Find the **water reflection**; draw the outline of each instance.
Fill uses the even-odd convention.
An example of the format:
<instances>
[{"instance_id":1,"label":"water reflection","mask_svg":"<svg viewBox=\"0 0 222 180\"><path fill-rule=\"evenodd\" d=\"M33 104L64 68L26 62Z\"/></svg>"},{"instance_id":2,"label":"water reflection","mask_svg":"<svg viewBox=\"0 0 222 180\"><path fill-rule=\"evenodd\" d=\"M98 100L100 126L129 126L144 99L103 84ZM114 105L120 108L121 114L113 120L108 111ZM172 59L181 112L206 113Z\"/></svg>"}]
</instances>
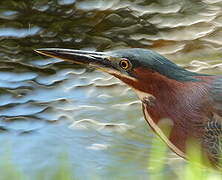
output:
<instances>
[{"instance_id":1,"label":"water reflection","mask_svg":"<svg viewBox=\"0 0 222 180\"><path fill-rule=\"evenodd\" d=\"M6 28L1 28L0 31L0 36L2 37L6 36L7 38L8 36L13 37L24 38L22 37L30 36L34 35L40 31L40 28L36 27L31 27L33 28L26 29L22 29Z\"/></svg>"},{"instance_id":2,"label":"water reflection","mask_svg":"<svg viewBox=\"0 0 222 180\"><path fill-rule=\"evenodd\" d=\"M31 176L44 169L48 169L48 176L52 173L56 163L56 159L62 151L68 152L74 174L80 179L90 179L92 174L112 179L133 179L137 178L144 179L148 178L147 169L147 162L149 158L150 142L153 135L143 118L140 106L141 105L134 93L122 83L106 74L55 59L47 59L34 53L33 49L41 47L59 47L101 51L129 47L136 47L151 48L167 56L179 64L191 70L212 73L221 73L221 27L222 22L221 13L222 2L218 0L204 0L200 1L192 0L154 0L150 1L116 0L105 1L101 0L55 0L24 1L9 0L0 2L0 109L0 141L6 145L0 149L3 154L9 147L15 164L21 167L22 171ZM174 169L169 164L166 171L169 177L176 175ZM167 163L171 164L172 159L170 156Z\"/></svg>"}]
</instances>

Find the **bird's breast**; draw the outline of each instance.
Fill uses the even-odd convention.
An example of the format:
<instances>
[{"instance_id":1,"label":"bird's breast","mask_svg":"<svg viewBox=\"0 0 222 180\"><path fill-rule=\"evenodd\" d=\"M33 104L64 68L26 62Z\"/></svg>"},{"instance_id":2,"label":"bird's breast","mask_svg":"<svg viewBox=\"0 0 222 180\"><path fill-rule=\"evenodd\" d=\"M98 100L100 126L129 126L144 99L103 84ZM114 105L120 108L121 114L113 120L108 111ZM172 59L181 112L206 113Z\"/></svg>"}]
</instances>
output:
<instances>
[{"instance_id":1,"label":"bird's breast","mask_svg":"<svg viewBox=\"0 0 222 180\"><path fill-rule=\"evenodd\" d=\"M136 93L142 102L144 116L146 120L150 126L154 131L169 147L171 149L180 156L183 157L185 157L184 150L184 144L179 137L175 137L174 134L176 134L179 136L179 133L174 130L178 130L176 129L175 129L173 120L168 117L161 117L160 113L156 112L159 110L157 109L155 113L150 112L151 109L155 109L156 98L153 95L136 90L135 91ZM179 138L180 140L179 144L176 142L178 139Z\"/></svg>"}]
</instances>

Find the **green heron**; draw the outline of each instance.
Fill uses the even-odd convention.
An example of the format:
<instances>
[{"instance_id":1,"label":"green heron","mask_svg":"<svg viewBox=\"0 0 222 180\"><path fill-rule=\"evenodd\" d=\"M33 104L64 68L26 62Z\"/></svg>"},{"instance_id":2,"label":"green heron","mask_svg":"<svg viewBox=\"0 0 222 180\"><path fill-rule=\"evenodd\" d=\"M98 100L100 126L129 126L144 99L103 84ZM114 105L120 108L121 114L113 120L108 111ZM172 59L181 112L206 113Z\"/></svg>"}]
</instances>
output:
<instances>
[{"instance_id":1,"label":"green heron","mask_svg":"<svg viewBox=\"0 0 222 180\"><path fill-rule=\"evenodd\" d=\"M45 48L35 50L39 53L47 56L54 57L69 61L75 63L86 64L102 70L116 77L128 85L135 91L142 103L142 107L145 119L151 127L175 153L184 158L187 158L187 146L189 139L195 140L200 145L202 154L210 160L211 164L218 166L222 149L222 76L202 74L191 72L175 64L156 52L146 49L136 48L117 50L105 52L97 52L56 48ZM170 131L167 136L163 124L170 125Z\"/></svg>"}]
</instances>

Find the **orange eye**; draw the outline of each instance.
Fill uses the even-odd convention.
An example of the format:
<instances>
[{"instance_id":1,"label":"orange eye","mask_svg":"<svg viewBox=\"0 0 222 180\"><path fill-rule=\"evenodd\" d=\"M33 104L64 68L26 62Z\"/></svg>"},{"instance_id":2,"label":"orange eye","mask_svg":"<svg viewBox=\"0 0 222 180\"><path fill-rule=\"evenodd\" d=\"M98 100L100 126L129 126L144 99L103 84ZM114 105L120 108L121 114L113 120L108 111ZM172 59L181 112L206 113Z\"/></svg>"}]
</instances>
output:
<instances>
[{"instance_id":1,"label":"orange eye","mask_svg":"<svg viewBox=\"0 0 222 180\"><path fill-rule=\"evenodd\" d=\"M120 61L119 64L121 68L125 70L129 69L130 65L129 61L126 59L124 59Z\"/></svg>"}]
</instances>

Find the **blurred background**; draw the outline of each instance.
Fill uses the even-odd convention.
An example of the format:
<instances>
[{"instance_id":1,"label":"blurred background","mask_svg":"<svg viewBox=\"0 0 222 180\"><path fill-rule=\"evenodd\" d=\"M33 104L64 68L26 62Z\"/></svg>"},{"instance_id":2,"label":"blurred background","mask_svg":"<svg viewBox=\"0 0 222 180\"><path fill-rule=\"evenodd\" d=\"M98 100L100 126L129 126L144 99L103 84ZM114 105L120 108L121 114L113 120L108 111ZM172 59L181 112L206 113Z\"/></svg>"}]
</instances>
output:
<instances>
[{"instance_id":1,"label":"blurred background","mask_svg":"<svg viewBox=\"0 0 222 180\"><path fill-rule=\"evenodd\" d=\"M0 144L0 163L1 171L6 170L9 163L28 179L32 179L40 174L42 179L50 179L56 172L62 161L66 159L70 171L76 179L85 180L94 178L105 179L149 179L148 164L161 159L153 159L150 155L150 150L159 148L151 145L152 139L157 138L143 118L140 102L132 91L121 82L107 74L88 68L39 55L34 52L34 48L57 47L101 51L132 47L153 49L180 65L190 70L214 74L222 74L222 27L222 0L216 0L64 0L0 0ZM163 172L166 179L178 179L178 169L182 169L185 162L169 151L164 161L165 167Z\"/></svg>"}]
</instances>

